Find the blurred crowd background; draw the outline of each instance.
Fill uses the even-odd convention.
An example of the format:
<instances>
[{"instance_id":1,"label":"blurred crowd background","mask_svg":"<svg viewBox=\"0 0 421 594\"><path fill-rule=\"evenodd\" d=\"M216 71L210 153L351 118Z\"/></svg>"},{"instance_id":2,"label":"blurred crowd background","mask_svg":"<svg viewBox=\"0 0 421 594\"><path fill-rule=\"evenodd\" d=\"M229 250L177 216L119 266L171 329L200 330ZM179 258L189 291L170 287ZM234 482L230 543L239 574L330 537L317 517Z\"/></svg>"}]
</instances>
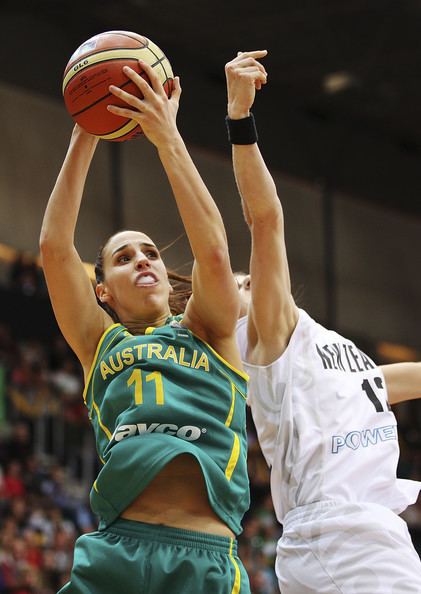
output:
<instances>
[{"instance_id":1,"label":"blurred crowd background","mask_svg":"<svg viewBox=\"0 0 421 594\"><path fill-rule=\"evenodd\" d=\"M74 543L80 534L96 529L96 519L90 511L88 499L89 491L98 469L94 440L82 398L83 382L80 366L54 323L42 274L35 261L23 253L7 264L0 277L0 471L0 594L54 594L68 579L72 564ZM249 573L253 594L274 594L278 591L274 568L276 544L282 529L275 518L269 491L269 472L258 445L252 419L248 418L249 468L252 505L243 522L244 530L239 539L239 553ZM401 477L421 479L421 408L417 400L394 407L399 425L401 457L398 473ZM421 500L404 513L415 545L421 554ZM7 314L13 303L13 317Z\"/></svg>"}]
</instances>

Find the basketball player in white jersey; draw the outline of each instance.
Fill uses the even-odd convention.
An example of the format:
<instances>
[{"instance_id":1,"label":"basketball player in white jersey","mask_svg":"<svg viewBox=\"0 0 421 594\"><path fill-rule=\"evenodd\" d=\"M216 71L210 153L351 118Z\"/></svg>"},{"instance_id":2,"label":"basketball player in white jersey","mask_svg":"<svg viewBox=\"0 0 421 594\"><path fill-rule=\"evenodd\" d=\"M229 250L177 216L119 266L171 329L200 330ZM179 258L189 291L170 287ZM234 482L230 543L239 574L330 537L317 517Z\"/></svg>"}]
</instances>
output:
<instances>
[{"instance_id":1,"label":"basketball player in white jersey","mask_svg":"<svg viewBox=\"0 0 421 594\"><path fill-rule=\"evenodd\" d=\"M389 404L421 396L421 373L419 364L401 364L379 367L349 340L321 326L295 304L292 296L284 237L283 213L273 180L259 151L253 117L249 114L257 91L266 81L266 72L259 60L266 55L265 51L242 52L225 67L228 90L228 130L233 149L233 164L245 216L252 234L251 285L247 290L248 277L240 278L240 290L246 299L251 294L248 312L238 323L238 340L246 370L250 376L250 404L262 451L271 470L271 491L277 518L283 525L283 535L277 546L276 572L282 594L421 594L421 563L411 541L406 524L398 514L417 499L421 484L414 481L396 479L396 470L399 454L396 421Z\"/></svg>"}]
</instances>

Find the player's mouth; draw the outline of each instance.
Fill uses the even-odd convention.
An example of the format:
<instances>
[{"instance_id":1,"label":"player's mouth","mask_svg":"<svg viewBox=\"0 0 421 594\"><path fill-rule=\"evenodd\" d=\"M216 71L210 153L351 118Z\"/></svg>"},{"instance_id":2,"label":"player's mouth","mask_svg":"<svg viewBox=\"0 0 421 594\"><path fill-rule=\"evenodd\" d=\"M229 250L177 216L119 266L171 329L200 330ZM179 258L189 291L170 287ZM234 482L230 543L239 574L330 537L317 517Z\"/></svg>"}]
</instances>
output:
<instances>
[{"instance_id":1,"label":"player's mouth","mask_svg":"<svg viewBox=\"0 0 421 594\"><path fill-rule=\"evenodd\" d=\"M150 272L143 272L136 276L136 278L135 285L139 287L148 287L156 285L158 283L158 279L156 275L154 273Z\"/></svg>"}]
</instances>

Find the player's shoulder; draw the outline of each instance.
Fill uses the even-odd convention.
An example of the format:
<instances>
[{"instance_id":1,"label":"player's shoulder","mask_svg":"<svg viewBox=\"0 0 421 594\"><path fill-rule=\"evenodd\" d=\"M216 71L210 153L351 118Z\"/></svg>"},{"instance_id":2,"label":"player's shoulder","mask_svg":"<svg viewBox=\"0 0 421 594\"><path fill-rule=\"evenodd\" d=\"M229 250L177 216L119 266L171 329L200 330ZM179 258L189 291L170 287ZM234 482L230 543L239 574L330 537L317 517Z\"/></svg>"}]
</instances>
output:
<instances>
[{"instance_id":1,"label":"player's shoulder","mask_svg":"<svg viewBox=\"0 0 421 594\"><path fill-rule=\"evenodd\" d=\"M255 323L252 314L239 319L237 323L237 343L240 351L241 357L244 362L259 366L269 366L281 358L291 343L295 341L297 333L297 328L302 324L301 319L308 317L304 311L296 307L287 323L288 330L282 333L274 329L273 333L269 336L267 334L263 337L259 334L259 330Z\"/></svg>"},{"instance_id":2,"label":"player's shoulder","mask_svg":"<svg viewBox=\"0 0 421 594\"><path fill-rule=\"evenodd\" d=\"M284 354L297 332L297 327L300 321L300 311L292 300L290 306L285 307L278 321L274 323L273 328L265 328L263 332L256 323L255 328L254 343L252 349L249 348L250 354L258 364L268 364L276 360ZM250 323L249 326L249 337L251 336L250 331Z\"/></svg>"}]
</instances>

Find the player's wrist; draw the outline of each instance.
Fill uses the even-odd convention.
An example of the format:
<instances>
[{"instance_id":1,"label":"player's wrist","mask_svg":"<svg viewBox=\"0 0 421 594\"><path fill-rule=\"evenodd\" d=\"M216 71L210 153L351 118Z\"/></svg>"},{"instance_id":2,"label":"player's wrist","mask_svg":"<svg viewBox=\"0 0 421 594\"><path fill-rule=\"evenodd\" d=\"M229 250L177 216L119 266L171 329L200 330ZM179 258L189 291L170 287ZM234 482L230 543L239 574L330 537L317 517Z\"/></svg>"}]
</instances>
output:
<instances>
[{"instance_id":1,"label":"player's wrist","mask_svg":"<svg viewBox=\"0 0 421 594\"><path fill-rule=\"evenodd\" d=\"M168 162L177 161L182 158L185 158L186 154L188 154L184 141L179 132L175 130L172 135L166 137L165 140L160 139L160 140L152 143L156 145L155 146L162 161Z\"/></svg>"},{"instance_id":2,"label":"player's wrist","mask_svg":"<svg viewBox=\"0 0 421 594\"><path fill-rule=\"evenodd\" d=\"M249 107L243 105L239 105L234 103L228 103L227 110L228 117L233 120L242 119L249 116L250 115L250 111Z\"/></svg>"},{"instance_id":3,"label":"player's wrist","mask_svg":"<svg viewBox=\"0 0 421 594\"><path fill-rule=\"evenodd\" d=\"M258 140L258 136L254 118L252 112L249 112L248 116L237 119L231 118L228 114L225 119L228 135L229 142L234 145L250 145L256 143Z\"/></svg>"}]
</instances>

